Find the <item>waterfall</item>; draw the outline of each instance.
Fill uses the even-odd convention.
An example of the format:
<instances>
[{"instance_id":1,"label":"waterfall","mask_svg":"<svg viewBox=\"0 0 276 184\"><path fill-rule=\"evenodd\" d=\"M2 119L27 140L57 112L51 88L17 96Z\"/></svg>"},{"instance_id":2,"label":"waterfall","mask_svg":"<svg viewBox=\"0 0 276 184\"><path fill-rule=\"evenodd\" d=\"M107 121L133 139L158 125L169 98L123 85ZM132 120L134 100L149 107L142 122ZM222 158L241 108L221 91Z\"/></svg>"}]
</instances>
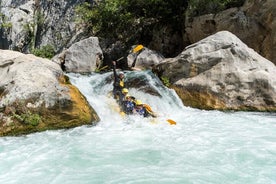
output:
<instances>
[{"instance_id":1,"label":"waterfall","mask_svg":"<svg viewBox=\"0 0 276 184\"><path fill-rule=\"evenodd\" d=\"M145 103L150 105L154 111L158 114L158 119L163 122L167 119L171 119L175 121L183 119L183 112L191 108L184 107L181 101L175 92L175 91L164 86L158 78L150 71L146 71L142 72L138 71L129 71L125 72L126 80L126 86L128 80L132 80L137 78L141 81L146 81L147 85L156 92L154 92L161 95L156 95L150 94L145 92L139 88L132 87L128 88L129 94L137 99L141 100ZM119 113L114 110L116 103L111 94L113 87L113 83L112 79L113 73L109 72L104 74L93 73L89 75L73 74L69 74L70 79L72 84L76 85L85 96L91 105L96 111L102 120L105 121L111 120L115 117L118 117L117 121L124 121L124 118L118 118ZM137 116L133 117L132 118L130 114L129 120L134 121L137 119ZM138 117L139 121L143 121L148 122L145 118L143 119L139 118Z\"/></svg>"}]
</instances>

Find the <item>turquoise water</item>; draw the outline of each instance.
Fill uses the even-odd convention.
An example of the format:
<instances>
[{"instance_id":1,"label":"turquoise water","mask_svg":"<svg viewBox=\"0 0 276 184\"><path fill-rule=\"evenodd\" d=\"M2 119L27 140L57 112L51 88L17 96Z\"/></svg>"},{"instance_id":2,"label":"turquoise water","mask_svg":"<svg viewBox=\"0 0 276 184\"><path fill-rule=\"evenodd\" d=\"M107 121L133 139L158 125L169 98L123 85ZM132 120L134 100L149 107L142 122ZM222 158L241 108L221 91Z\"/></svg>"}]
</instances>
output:
<instances>
[{"instance_id":1,"label":"turquoise water","mask_svg":"<svg viewBox=\"0 0 276 184\"><path fill-rule=\"evenodd\" d=\"M113 103L113 99L106 96L112 85L101 85L109 74L84 76L70 74L73 83L77 85L97 112L102 120L97 126L83 126L68 130L48 131L17 137L10 137L0 138L0 183L7 184L91 184L96 183L115 184L119 183L136 184L158 183L167 184L204 184L209 183L220 184L224 183L247 184L269 184L276 183L276 115L267 113L253 113L239 112L225 113L217 111L202 111L182 106L174 92L163 88L157 88L165 95L161 97L155 97L148 95L143 95L139 90L129 89L132 93L151 105L159 114L158 123L153 124L151 120L133 116L125 119L108 106ZM169 118L177 122L176 126L169 125L165 120ZM150 79L151 75L146 74L155 86L155 79Z\"/></svg>"}]
</instances>

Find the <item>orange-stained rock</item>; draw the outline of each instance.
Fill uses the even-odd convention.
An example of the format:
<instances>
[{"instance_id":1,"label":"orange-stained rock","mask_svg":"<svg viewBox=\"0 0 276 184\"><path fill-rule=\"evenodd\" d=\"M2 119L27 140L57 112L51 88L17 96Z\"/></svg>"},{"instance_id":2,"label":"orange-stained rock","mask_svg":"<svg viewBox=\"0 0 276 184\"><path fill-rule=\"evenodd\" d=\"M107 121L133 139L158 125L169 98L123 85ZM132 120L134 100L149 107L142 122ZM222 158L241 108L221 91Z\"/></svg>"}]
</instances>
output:
<instances>
[{"instance_id":1,"label":"orange-stained rock","mask_svg":"<svg viewBox=\"0 0 276 184\"><path fill-rule=\"evenodd\" d=\"M59 65L47 59L40 58L33 55L26 55L14 51L0 50L0 75L1 79L0 84L0 136L17 135L25 134L47 130L66 128L70 128L83 125L93 125L99 121L99 117L87 101L86 99L75 86L71 85L68 78L64 75L59 66Z\"/></svg>"}]
</instances>

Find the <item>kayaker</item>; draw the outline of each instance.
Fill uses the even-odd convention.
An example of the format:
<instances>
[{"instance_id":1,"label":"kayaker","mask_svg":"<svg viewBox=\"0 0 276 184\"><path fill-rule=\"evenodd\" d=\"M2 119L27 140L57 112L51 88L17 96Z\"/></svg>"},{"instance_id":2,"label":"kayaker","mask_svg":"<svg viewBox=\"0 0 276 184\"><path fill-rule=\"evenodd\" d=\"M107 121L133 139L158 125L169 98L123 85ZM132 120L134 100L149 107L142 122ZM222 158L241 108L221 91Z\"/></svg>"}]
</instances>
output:
<instances>
[{"instance_id":1,"label":"kayaker","mask_svg":"<svg viewBox=\"0 0 276 184\"><path fill-rule=\"evenodd\" d=\"M122 93L122 89L123 89L125 85L124 84L124 77L125 77L123 72L121 72L118 74L117 75L116 68L116 61L111 62L113 63L113 72L114 76L113 91L113 95L116 100L120 100L120 98L121 98L123 94Z\"/></svg>"},{"instance_id":2,"label":"kayaker","mask_svg":"<svg viewBox=\"0 0 276 184\"><path fill-rule=\"evenodd\" d=\"M123 103L126 99L126 97L128 94L128 89L127 88L123 88L121 92L121 96L120 94L118 102L122 109L123 109Z\"/></svg>"},{"instance_id":3,"label":"kayaker","mask_svg":"<svg viewBox=\"0 0 276 184\"><path fill-rule=\"evenodd\" d=\"M157 117L155 113L154 113L149 105L145 104L140 100L136 100L135 105L133 112L134 114L138 114L144 116L142 117L147 117L151 116L153 117Z\"/></svg>"}]
</instances>

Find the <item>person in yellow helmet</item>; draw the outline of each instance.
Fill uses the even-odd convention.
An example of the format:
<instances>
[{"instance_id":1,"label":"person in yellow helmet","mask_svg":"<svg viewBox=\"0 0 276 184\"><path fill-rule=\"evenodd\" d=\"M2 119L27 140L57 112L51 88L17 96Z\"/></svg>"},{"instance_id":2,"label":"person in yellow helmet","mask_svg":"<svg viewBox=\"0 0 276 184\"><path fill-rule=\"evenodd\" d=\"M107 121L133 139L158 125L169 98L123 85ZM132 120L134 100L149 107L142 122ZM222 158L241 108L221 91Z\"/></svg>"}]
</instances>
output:
<instances>
[{"instance_id":1,"label":"person in yellow helmet","mask_svg":"<svg viewBox=\"0 0 276 184\"><path fill-rule=\"evenodd\" d=\"M118 74L117 75L116 68L116 61L111 62L113 63L113 72L114 76L113 91L113 95L116 100L120 100L120 98L123 94L122 93L122 89L125 87L124 82L124 77L125 77L123 72L121 72Z\"/></svg>"},{"instance_id":2,"label":"person in yellow helmet","mask_svg":"<svg viewBox=\"0 0 276 184\"><path fill-rule=\"evenodd\" d=\"M155 113L154 113L149 105L145 104L140 100L136 100L135 102L135 106L133 112L135 113L133 114L138 114L143 116L144 117L150 117L148 116L156 117Z\"/></svg>"},{"instance_id":3,"label":"person in yellow helmet","mask_svg":"<svg viewBox=\"0 0 276 184\"><path fill-rule=\"evenodd\" d=\"M118 101L119 105L123 108L123 103L126 99L125 98L128 93L128 89L127 88L123 88L120 95L119 96L119 100Z\"/></svg>"},{"instance_id":4,"label":"person in yellow helmet","mask_svg":"<svg viewBox=\"0 0 276 184\"><path fill-rule=\"evenodd\" d=\"M127 88L123 88L122 91L123 94L126 95L128 94L128 89Z\"/></svg>"}]
</instances>

